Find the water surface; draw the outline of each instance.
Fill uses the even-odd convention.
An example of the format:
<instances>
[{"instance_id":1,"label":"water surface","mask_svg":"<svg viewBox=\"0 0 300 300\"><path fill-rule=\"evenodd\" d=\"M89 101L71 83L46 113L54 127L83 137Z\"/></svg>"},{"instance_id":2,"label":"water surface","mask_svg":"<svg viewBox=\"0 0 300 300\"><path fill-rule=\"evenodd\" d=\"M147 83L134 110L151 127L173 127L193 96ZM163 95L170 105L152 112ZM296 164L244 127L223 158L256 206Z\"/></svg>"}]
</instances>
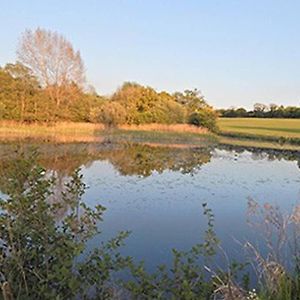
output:
<instances>
[{"instance_id":1,"label":"water surface","mask_svg":"<svg viewBox=\"0 0 300 300\"><path fill-rule=\"evenodd\" d=\"M76 168L80 167L85 182L89 187L83 199L91 206L101 204L107 208L104 218L104 222L100 224L103 234L90 242L88 247L96 247L100 242L113 236L122 230L130 230L131 234L122 251L138 260L144 260L149 270L161 263L169 264L171 259L170 252L172 248L186 250L196 243L202 241L206 225L206 220L202 212L202 204L206 202L216 216L216 231L226 252L231 256L237 258L241 256L241 244L248 239L257 244L260 239L259 234L251 229L247 223L247 200L251 198L262 204L267 203L280 206L283 211L289 211L300 202L300 186L299 157L297 153L287 154L259 151L213 148L166 147L136 144L71 144L67 145L43 145L39 146L40 161L48 170L55 171L60 179L56 189L62 189L65 181ZM5 194L5 174L17 168L16 164L17 154L11 145L2 145L0 149L1 177L0 184L1 192ZM26 150L28 145L20 145Z\"/></svg>"}]
</instances>

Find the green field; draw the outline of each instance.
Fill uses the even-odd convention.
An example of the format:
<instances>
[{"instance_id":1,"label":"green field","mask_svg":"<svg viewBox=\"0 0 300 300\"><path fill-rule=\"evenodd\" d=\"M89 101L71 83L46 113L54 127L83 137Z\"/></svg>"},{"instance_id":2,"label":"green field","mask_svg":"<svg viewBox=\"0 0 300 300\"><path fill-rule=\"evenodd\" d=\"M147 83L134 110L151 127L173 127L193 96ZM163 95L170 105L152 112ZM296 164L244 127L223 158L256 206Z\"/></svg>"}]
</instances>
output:
<instances>
[{"instance_id":1,"label":"green field","mask_svg":"<svg viewBox=\"0 0 300 300\"><path fill-rule=\"evenodd\" d=\"M251 118L220 118L218 121L220 132L220 139L219 140L221 144L225 144L250 147L267 148L300 151L300 119L283 119Z\"/></svg>"},{"instance_id":2,"label":"green field","mask_svg":"<svg viewBox=\"0 0 300 300\"><path fill-rule=\"evenodd\" d=\"M300 119L270 119L248 118L220 118L218 122L221 132L226 133L234 133L264 136L294 138L300 138Z\"/></svg>"}]
</instances>

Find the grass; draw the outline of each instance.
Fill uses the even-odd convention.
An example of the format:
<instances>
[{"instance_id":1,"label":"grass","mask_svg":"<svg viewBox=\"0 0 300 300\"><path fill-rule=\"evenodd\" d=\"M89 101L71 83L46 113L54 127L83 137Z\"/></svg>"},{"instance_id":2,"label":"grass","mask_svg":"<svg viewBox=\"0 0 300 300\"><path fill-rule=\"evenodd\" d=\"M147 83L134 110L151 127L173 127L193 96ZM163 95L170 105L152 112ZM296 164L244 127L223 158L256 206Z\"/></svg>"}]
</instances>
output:
<instances>
[{"instance_id":1,"label":"grass","mask_svg":"<svg viewBox=\"0 0 300 300\"><path fill-rule=\"evenodd\" d=\"M300 119L270 119L248 118L220 118L218 122L220 130L220 143L243 146L246 142L247 146L257 147L289 150L287 149L294 148L291 150L299 150L300 142Z\"/></svg>"},{"instance_id":2,"label":"grass","mask_svg":"<svg viewBox=\"0 0 300 300\"><path fill-rule=\"evenodd\" d=\"M0 140L5 142L8 141L29 139L45 141L50 141L63 143L76 142L90 142L99 141L100 138L98 132L104 130L104 125L101 124L83 123L61 122L52 124L41 123L25 124L20 123L11 121L2 121L0 124Z\"/></svg>"},{"instance_id":3,"label":"grass","mask_svg":"<svg viewBox=\"0 0 300 300\"><path fill-rule=\"evenodd\" d=\"M217 143L217 138L206 129L193 126L186 124L173 124L169 125L165 124L145 124L141 125L122 125L117 129L113 130L109 133L106 133L106 137L114 141L128 141L138 143L144 143L154 145L172 145L172 147L189 147L193 146L202 147L206 147Z\"/></svg>"},{"instance_id":4,"label":"grass","mask_svg":"<svg viewBox=\"0 0 300 300\"><path fill-rule=\"evenodd\" d=\"M12 133L29 134L33 135L34 134L56 133L59 132L63 134L75 134L94 133L95 131L104 130L104 124L80 123L70 122L46 123L35 123L29 124L10 121L2 121L0 124L0 133L4 132L5 133Z\"/></svg>"},{"instance_id":5,"label":"grass","mask_svg":"<svg viewBox=\"0 0 300 300\"><path fill-rule=\"evenodd\" d=\"M146 143L178 146L195 146L199 147L215 144L219 141L220 144L244 147L250 147L268 149L300 151L300 120L294 119L268 119L246 118L219 118L220 136L218 137L212 134L206 129L193 126L186 124L173 124L169 125L163 124L123 125L116 129L111 129L107 130L103 124L61 122L53 124L20 124L22 123L4 121L0 122L0 142L9 142L19 140L35 140L39 142L71 143L76 142L100 142L104 140L113 141L128 141L140 143Z\"/></svg>"},{"instance_id":6,"label":"grass","mask_svg":"<svg viewBox=\"0 0 300 300\"><path fill-rule=\"evenodd\" d=\"M23 124L15 122L0 122L0 141L7 142L18 140L34 140L44 142L69 143L78 142L100 142L104 140L109 141L124 141L150 143L180 145L206 146L217 142L217 139L206 129L184 124L175 124L171 125L161 124L129 125L124 125L117 128L106 129L103 124L61 122L54 124Z\"/></svg>"},{"instance_id":7,"label":"grass","mask_svg":"<svg viewBox=\"0 0 300 300\"><path fill-rule=\"evenodd\" d=\"M111 141L127 141L137 143L143 143L165 145L171 145L174 147L182 145L194 146L201 147L205 147L209 146L218 142L217 137L209 133L202 134L189 132L163 131L136 130L122 129L116 129L109 132L104 133L106 138Z\"/></svg>"},{"instance_id":8,"label":"grass","mask_svg":"<svg viewBox=\"0 0 300 300\"><path fill-rule=\"evenodd\" d=\"M153 124L132 125L124 125L120 126L120 129L124 130L133 131L147 131L158 132L156 131L165 132L171 132L184 133L203 134L207 134L209 133L208 129L194 126L187 124L158 124L153 123Z\"/></svg>"},{"instance_id":9,"label":"grass","mask_svg":"<svg viewBox=\"0 0 300 300\"><path fill-rule=\"evenodd\" d=\"M222 133L232 133L247 134L263 136L281 137L290 138L300 138L300 119L279 119L245 118L219 118L218 124Z\"/></svg>"}]
</instances>

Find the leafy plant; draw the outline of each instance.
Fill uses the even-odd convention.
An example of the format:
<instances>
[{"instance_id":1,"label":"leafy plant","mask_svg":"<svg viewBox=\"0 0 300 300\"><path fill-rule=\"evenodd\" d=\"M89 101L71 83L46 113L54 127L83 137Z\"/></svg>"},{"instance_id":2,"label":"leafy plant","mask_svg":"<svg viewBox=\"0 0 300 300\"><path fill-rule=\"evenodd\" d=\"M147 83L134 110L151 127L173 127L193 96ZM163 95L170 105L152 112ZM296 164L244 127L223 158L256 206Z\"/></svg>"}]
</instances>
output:
<instances>
[{"instance_id":1,"label":"leafy plant","mask_svg":"<svg viewBox=\"0 0 300 300\"><path fill-rule=\"evenodd\" d=\"M131 273L134 279L125 283L125 287L135 299L208 299L213 294L214 288L214 283L207 275L207 271L205 266L205 262L211 261L216 253L219 242L214 231L214 216L211 210L203 203L204 213L208 220L208 229L206 230L204 243L197 244L187 251L178 251L175 249L172 250L173 257L172 266L169 270L165 265L158 266L157 271L152 274L146 272L143 262L137 265L131 264Z\"/></svg>"},{"instance_id":2,"label":"leafy plant","mask_svg":"<svg viewBox=\"0 0 300 300\"><path fill-rule=\"evenodd\" d=\"M77 170L72 176L60 194L55 193L55 198L52 188L56 180L55 176L36 164L36 152L25 157L23 153L16 163L15 173L7 175L7 196L0 201L0 274L1 283L4 299L57 299L84 298L107 299L112 297L111 280L111 273L122 269L130 262L130 258L120 256L117 250L127 236L129 232L122 232L115 238L90 253L85 253L85 247L87 240L99 233L98 222L102 220L102 216L105 208L100 205L91 210L81 199L86 187L82 180L82 176ZM55 220L62 206L67 206L67 213L59 220ZM83 256L83 261L77 262L79 255Z\"/></svg>"}]
</instances>

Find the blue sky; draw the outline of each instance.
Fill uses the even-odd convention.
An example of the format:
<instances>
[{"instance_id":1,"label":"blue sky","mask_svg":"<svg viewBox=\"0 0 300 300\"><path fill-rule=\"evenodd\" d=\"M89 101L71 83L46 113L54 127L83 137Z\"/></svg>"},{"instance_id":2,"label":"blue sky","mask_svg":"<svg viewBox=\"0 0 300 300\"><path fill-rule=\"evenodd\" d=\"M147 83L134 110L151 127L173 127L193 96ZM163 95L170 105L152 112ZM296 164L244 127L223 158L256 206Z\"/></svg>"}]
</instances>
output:
<instances>
[{"instance_id":1,"label":"blue sky","mask_svg":"<svg viewBox=\"0 0 300 300\"><path fill-rule=\"evenodd\" d=\"M199 88L209 103L217 107L242 106L251 107L255 102L274 103L289 105L300 105L300 1L278 0L121 0L80 0L47 0L4 0L0 0L0 65L14 61L18 38L24 29L40 27L57 31L66 36L81 53L85 63L89 82L102 94L110 94L125 81L135 81L145 85L149 85L159 90L175 91L190 88Z\"/></svg>"}]
</instances>

